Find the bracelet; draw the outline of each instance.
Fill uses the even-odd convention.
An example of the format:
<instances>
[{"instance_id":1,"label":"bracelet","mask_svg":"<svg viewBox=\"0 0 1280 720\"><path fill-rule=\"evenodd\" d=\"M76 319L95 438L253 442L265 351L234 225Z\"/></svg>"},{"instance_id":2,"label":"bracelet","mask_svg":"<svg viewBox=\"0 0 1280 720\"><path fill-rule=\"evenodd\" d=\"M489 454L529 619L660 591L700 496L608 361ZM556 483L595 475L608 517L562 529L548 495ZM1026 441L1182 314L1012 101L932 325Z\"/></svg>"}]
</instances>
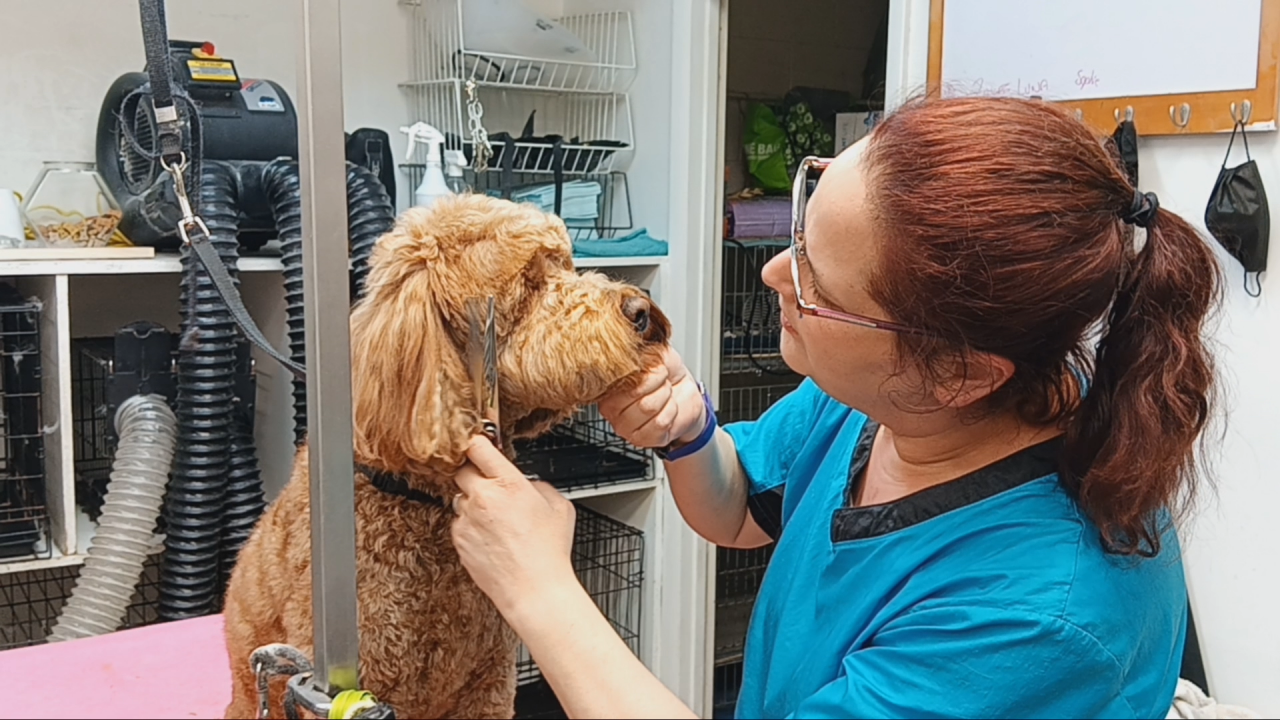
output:
<instances>
[{"instance_id":1,"label":"bracelet","mask_svg":"<svg viewBox=\"0 0 1280 720\"><path fill-rule=\"evenodd\" d=\"M686 444L675 447L671 445L655 450L656 454L665 461L670 462L678 460L693 454L707 446L714 437L718 422L712 401L703 384L699 381L698 385L706 411L706 417L704 427L695 439Z\"/></svg>"}]
</instances>

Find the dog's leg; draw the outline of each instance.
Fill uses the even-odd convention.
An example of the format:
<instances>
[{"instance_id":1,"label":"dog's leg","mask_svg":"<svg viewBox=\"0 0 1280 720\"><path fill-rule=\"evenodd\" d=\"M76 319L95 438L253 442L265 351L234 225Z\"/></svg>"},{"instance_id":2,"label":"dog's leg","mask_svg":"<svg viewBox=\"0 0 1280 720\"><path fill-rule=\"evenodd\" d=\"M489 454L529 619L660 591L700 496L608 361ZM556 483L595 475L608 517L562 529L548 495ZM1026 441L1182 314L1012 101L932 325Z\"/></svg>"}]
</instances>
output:
<instances>
[{"instance_id":1,"label":"dog's leg","mask_svg":"<svg viewBox=\"0 0 1280 720\"><path fill-rule=\"evenodd\" d=\"M490 718L508 720L514 716L516 687L516 655L514 641L508 651L500 652L496 662L477 667L471 682L467 683L460 694L456 706L445 717L463 720Z\"/></svg>"}]
</instances>

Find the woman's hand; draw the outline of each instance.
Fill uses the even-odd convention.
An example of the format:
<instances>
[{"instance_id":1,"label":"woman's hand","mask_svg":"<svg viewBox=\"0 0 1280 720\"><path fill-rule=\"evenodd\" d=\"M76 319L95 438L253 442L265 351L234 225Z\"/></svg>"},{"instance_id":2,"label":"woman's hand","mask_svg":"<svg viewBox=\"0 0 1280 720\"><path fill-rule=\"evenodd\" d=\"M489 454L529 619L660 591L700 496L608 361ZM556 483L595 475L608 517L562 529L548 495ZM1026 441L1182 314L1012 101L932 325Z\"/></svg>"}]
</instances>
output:
<instances>
[{"instance_id":1,"label":"woman's hand","mask_svg":"<svg viewBox=\"0 0 1280 720\"><path fill-rule=\"evenodd\" d=\"M674 348L668 347L664 355L664 362L646 375L635 390L605 397L597 403L602 416L609 421L619 435L635 446L645 448L661 448L673 444L686 443L696 439L706 421L706 409L696 382Z\"/></svg>"},{"instance_id":2,"label":"woman's hand","mask_svg":"<svg viewBox=\"0 0 1280 720\"><path fill-rule=\"evenodd\" d=\"M458 472L456 480L461 493L453 502L457 516L452 526L452 538L463 565L480 588L495 604L499 611L511 621L510 613L540 596L552 596L567 585L578 586L570 558L574 534L575 512L573 505L548 483L528 480L484 435L472 437L468 450L469 463Z\"/></svg>"}]
</instances>

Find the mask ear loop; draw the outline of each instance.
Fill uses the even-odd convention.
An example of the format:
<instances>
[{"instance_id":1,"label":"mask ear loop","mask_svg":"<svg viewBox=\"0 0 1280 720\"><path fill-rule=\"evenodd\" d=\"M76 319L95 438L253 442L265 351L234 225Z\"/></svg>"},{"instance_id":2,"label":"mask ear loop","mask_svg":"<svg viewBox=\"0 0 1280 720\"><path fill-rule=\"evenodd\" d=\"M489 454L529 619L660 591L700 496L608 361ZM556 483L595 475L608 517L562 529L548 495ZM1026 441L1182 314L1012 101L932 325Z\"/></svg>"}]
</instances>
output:
<instances>
[{"instance_id":1,"label":"mask ear loop","mask_svg":"<svg viewBox=\"0 0 1280 720\"><path fill-rule=\"evenodd\" d=\"M1261 296L1262 290L1260 272L1254 273L1250 273L1246 271L1244 274L1244 290L1247 295L1252 298L1257 298ZM1250 281L1250 275L1252 275L1256 286L1256 292L1251 290Z\"/></svg>"}]
</instances>

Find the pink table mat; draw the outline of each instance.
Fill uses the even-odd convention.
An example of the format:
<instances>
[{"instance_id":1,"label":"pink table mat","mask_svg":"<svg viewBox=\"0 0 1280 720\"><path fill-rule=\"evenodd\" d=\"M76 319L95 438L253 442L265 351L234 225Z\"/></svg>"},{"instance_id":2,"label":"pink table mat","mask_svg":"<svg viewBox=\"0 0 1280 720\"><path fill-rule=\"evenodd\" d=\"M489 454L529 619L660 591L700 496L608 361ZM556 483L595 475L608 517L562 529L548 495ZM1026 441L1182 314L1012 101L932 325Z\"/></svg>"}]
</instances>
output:
<instances>
[{"instance_id":1,"label":"pink table mat","mask_svg":"<svg viewBox=\"0 0 1280 720\"><path fill-rule=\"evenodd\" d=\"M221 718L230 699L230 669L224 645L222 615L159 624L80 640L27 647L0 652L0 678L9 692L0 706L0 718L95 718L108 719Z\"/></svg>"}]
</instances>

